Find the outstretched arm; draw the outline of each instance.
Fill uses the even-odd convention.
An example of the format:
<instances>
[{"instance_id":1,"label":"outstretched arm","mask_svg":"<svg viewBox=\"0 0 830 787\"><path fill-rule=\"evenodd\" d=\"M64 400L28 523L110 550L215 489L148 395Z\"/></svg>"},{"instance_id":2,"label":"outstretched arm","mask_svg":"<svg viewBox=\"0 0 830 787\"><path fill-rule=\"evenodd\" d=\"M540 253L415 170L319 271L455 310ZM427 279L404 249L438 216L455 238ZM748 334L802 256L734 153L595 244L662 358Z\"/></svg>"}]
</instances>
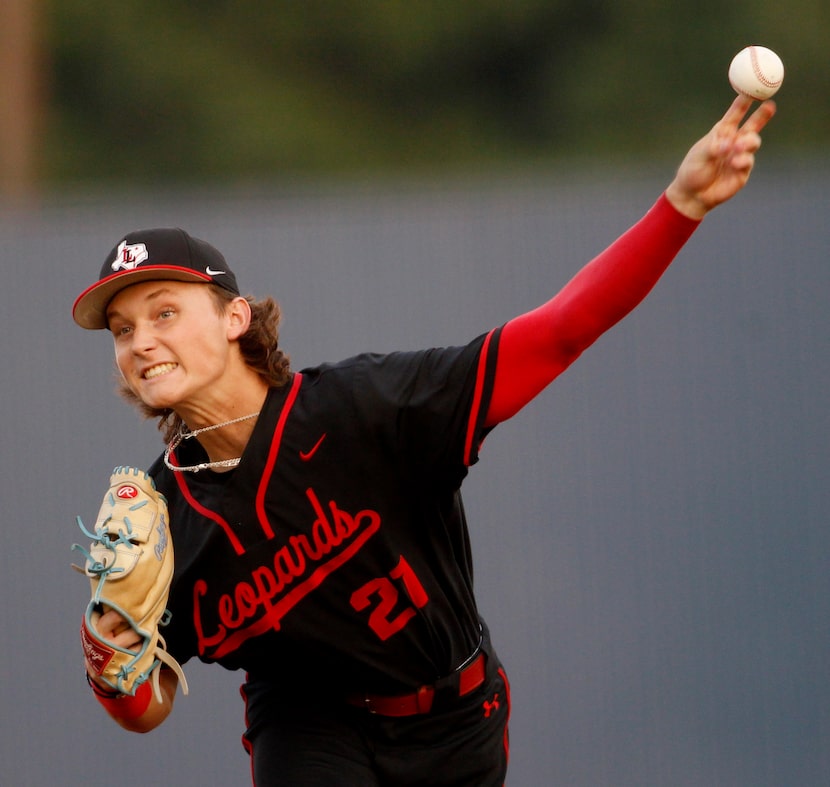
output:
<instances>
[{"instance_id":1,"label":"outstretched arm","mask_svg":"<svg viewBox=\"0 0 830 787\"><path fill-rule=\"evenodd\" d=\"M502 329L494 389L486 421L490 427L512 416L557 377L606 331L630 312L646 297L708 211L734 196L748 181L761 140L760 132L775 113L775 103L766 101L742 124L752 100L739 96L718 123L688 151L669 187L648 214L586 266L551 300L534 310L509 321Z\"/></svg>"}]
</instances>

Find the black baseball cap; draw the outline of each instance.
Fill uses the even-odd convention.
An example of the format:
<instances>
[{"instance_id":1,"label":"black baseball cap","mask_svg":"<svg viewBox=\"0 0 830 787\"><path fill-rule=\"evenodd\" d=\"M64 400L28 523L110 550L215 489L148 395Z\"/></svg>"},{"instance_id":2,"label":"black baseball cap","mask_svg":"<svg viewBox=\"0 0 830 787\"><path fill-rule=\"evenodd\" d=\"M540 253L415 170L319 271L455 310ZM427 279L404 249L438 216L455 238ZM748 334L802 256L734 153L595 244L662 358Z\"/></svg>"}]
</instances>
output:
<instances>
[{"instance_id":1,"label":"black baseball cap","mask_svg":"<svg viewBox=\"0 0 830 787\"><path fill-rule=\"evenodd\" d=\"M240 294L236 280L223 255L207 242L193 237L180 228L158 228L131 232L122 238L107 257L101 269L98 281L82 292L75 301L72 312L74 321L85 329L107 329L106 309L113 297L124 288L143 281L166 280L216 284L236 295Z\"/></svg>"}]
</instances>

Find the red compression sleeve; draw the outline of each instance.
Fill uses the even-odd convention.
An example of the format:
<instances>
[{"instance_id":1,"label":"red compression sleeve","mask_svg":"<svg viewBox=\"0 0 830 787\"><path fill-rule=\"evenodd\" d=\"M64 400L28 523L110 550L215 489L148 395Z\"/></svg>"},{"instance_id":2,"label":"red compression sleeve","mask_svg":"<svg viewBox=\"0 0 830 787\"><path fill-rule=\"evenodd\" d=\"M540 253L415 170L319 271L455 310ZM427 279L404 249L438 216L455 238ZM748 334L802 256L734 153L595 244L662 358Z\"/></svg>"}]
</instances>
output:
<instances>
[{"instance_id":1,"label":"red compression sleeve","mask_svg":"<svg viewBox=\"0 0 830 787\"><path fill-rule=\"evenodd\" d=\"M149 707L152 697L152 690L150 682L143 682L136 690L134 695L116 694L112 696L93 687L93 693L100 704L113 716L126 721L132 721L142 716Z\"/></svg>"},{"instance_id":2,"label":"red compression sleeve","mask_svg":"<svg viewBox=\"0 0 830 787\"><path fill-rule=\"evenodd\" d=\"M604 333L630 312L645 298L700 223L682 215L670 204L664 194L644 217L588 264L551 300L539 307L506 323L501 334L494 387L486 421L490 427L512 416L540 392Z\"/></svg>"}]
</instances>

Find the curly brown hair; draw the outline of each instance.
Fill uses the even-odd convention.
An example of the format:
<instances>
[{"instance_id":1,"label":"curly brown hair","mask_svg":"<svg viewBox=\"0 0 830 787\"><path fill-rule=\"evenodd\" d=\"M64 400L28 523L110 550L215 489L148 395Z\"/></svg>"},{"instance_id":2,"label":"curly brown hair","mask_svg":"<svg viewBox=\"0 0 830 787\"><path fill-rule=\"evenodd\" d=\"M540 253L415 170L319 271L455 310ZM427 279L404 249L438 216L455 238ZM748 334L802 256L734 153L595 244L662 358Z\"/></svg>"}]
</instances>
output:
<instances>
[{"instance_id":1,"label":"curly brown hair","mask_svg":"<svg viewBox=\"0 0 830 787\"><path fill-rule=\"evenodd\" d=\"M279 348L279 326L281 319L281 309L275 300L269 296L259 300L249 295L245 297L251 307L252 315L249 328L238 340L241 353L248 366L259 374L269 387L282 387L291 379L290 357ZM169 442L178 432L182 424L181 418L170 408L159 409L147 405L131 390L119 373L118 378L118 392L127 402L136 407L146 419L158 419L158 428L163 434L165 442ZM214 303L219 314L223 314L226 306L235 296L225 289L213 284L208 284Z\"/></svg>"}]
</instances>

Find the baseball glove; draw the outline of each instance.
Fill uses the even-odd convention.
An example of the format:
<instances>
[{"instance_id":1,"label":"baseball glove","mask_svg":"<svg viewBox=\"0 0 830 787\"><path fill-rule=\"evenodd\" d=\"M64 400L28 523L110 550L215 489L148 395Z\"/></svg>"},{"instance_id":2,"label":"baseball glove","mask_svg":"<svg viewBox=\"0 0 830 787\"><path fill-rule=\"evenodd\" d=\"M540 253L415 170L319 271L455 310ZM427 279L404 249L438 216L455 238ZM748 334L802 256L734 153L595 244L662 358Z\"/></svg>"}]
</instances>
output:
<instances>
[{"instance_id":1,"label":"baseball glove","mask_svg":"<svg viewBox=\"0 0 830 787\"><path fill-rule=\"evenodd\" d=\"M117 692L132 695L141 684L150 679L156 699L161 702L159 674L162 663L174 670L178 676L184 693L188 691L182 668L168 653L159 628L168 622L167 602L174 566L166 499L157 490L151 477L141 470L129 467L116 467L111 476L109 489L104 497L93 532L86 528L79 516L76 521L84 534L92 540L89 550L77 544L72 546L86 557L85 568L76 567L90 579L91 595L81 626L81 639L85 657L92 673ZM96 625L102 613L109 609L116 610L142 639L137 648L124 649L99 634Z\"/></svg>"}]
</instances>

